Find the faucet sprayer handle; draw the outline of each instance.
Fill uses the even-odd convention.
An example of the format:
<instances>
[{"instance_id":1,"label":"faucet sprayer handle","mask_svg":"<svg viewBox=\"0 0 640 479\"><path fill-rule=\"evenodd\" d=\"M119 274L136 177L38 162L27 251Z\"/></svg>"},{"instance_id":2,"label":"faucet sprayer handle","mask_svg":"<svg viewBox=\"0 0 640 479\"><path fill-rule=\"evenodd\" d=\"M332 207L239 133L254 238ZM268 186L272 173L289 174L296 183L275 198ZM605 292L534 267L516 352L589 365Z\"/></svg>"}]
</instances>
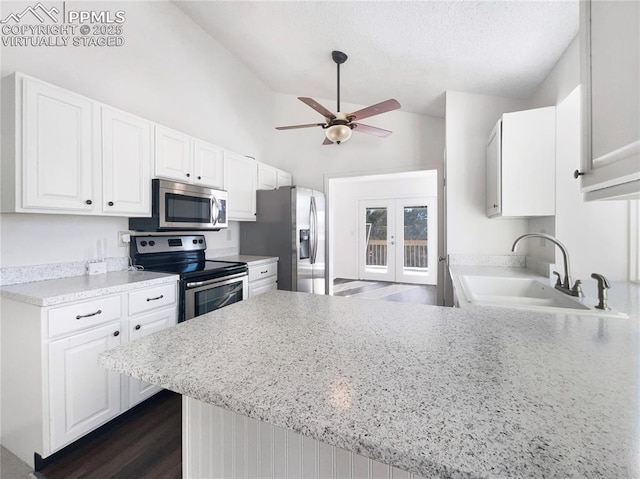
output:
<instances>
[{"instance_id":1,"label":"faucet sprayer handle","mask_svg":"<svg viewBox=\"0 0 640 479\"><path fill-rule=\"evenodd\" d=\"M563 283L562 282L561 275L556 271L552 271L553 275L557 276L556 286L562 286Z\"/></svg>"},{"instance_id":2,"label":"faucet sprayer handle","mask_svg":"<svg viewBox=\"0 0 640 479\"><path fill-rule=\"evenodd\" d=\"M595 279L598 283L598 288L601 289L608 289L611 287L609 282L607 278L603 275L596 273L591 273L591 278Z\"/></svg>"},{"instance_id":3,"label":"faucet sprayer handle","mask_svg":"<svg viewBox=\"0 0 640 479\"><path fill-rule=\"evenodd\" d=\"M598 285L598 294L599 304L594 307L597 309L606 310L610 309L607 303L607 290L611 287L609 282L605 276L597 273L594 273L590 276L597 281Z\"/></svg>"}]
</instances>

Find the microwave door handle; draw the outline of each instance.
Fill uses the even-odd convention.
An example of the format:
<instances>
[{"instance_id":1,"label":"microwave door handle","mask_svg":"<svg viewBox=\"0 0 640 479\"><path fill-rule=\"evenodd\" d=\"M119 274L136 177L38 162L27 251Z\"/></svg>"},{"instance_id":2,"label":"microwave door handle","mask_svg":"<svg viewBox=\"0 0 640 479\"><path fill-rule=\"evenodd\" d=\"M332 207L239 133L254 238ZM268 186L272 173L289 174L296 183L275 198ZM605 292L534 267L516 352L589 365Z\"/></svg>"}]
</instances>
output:
<instances>
[{"instance_id":1,"label":"microwave door handle","mask_svg":"<svg viewBox=\"0 0 640 479\"><path fill-rule=\"evenodd\" d=\"M212 220L212 224L215 225L218 223L219 215L219 207L217 198L215 196L211 198L211 202ZM214 206L215 204L215 215L213 214Z\"/></svg>"}]
</instances>

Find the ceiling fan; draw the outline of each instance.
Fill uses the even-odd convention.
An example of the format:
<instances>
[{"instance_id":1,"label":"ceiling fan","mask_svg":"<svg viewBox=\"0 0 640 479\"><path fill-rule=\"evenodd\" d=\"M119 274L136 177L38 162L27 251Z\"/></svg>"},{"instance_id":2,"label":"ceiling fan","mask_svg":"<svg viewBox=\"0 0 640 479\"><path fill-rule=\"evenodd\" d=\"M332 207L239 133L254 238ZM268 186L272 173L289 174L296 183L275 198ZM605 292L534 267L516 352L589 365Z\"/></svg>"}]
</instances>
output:
<instances>
[{"instance_id":1,"label":"ceiling fan","mask_svg":"<svg viewBox=\"0 0 640 479\"><path fill-rule=\"evenodd\" d=\"M348 140L351 136L352 130L384 138L390 135L391 131L356 122L362 119L397 109L401 107L398 101L393 98L351 113L344 113L340 111L340 67L348 58L345 53L338 51L332 51L332 57L337 66L337 110L335 114L311 98L305 97L297 97L304 103L321 114L325 117L325 123L317 123L298 125L276 127L277 130L284 130L304 128L319 126L325 130L325 136L324 145L339 144Z\"/></svg>"}]
</instances>

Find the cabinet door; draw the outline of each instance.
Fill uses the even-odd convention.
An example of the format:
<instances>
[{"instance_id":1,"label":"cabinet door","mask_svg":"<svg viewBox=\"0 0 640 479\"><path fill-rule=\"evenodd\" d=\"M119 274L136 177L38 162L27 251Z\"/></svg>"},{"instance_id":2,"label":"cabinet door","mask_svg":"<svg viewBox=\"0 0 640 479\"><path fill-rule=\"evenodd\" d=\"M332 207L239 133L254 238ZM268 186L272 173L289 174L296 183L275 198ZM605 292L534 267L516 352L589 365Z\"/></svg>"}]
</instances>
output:
<instances>
[{"instance_id":1,"label":"cabinet door","mask_svg":"<svg viewBox=\"0 0 640 479\"><path fill-rule=\"evenodd\" d=\"M151 212L150 203L151 164L152 160L151 123L147 121L125 113L106 107L102 107L102 152L103 180L102 211L106 214L126 215L131 214L150 216Z\"/></svg>"},{"instance_id":2,"label":"cabinet door","mask_svg":"<svg viewBox=\"0 0 640 479\"><path fill-rule=\"evenodd\" d=\"M292 184L292 178L291 174L282 170L277 170L277 186L278 188L282 186L291 186Z\"/></svg>"},{"instance_id":3,"label":"cabinet door","mask_svg":"<svg viewBox=\"0 0 640 479\"><path fill-rule=\"evenodd\" d=\"M97 365L97 355L121 344L120 325L118 321L50 343L49 350L49 364L51 443L52 452L80 437L116 416L120 413L120 375Z\"/></svg>"},{"instance_id":4,"label":"cabinet door","mask_svg":"<svg viewBox=\"0 0 640 479\"><path fill-rule=\"evenodd\" d=\"M225 185L228 192L228 216L229 220L244 220L255 221L257 174L257 168L256 161L238 154L227 151L225 151Z\"/></svg>"},{"instance_id":5,"label":"cabinet door","mask_svg":"<svg viewBox=\"0 0 640 479\"><path fill-rule=\"evenodd\" d=\"M487 145L486 162L486 209L488 217L501 214L501 121L499 121L494 128L491 134Z\"/></svg>"},{"instance_id":6,"label":"cabinet door","mask_svg":"<svg viewBox=\"0 0 640 479\"><path fill-rule=\"evenodd\" d=\"M616 199L640 199L640 89L637 84L640 73L640 45L638 33L640 29L640 1L620 2L580 1L581 79L583 102L582 132L583 142L582 146L581 185L585 200Z\"/></svg>"},{"instance_id":7,"label":"cabinet door","mask_svg":"<svg viewBox=\"0 0 640 479\"><path fill-rule=\"evenodd\" d=\"M214 145L198 140L194 140L194 171L195 175L194 184L215 188L224 189L224 150Z\"/></svg>"},{"instance_id":8,"label":"cabinet door","mask_svg":"<svg viewBox=\"0 0 640 479\"><path fill-rule=\"evenodd\" d=\"M277 180L278 178L278 170L275 168L269 165L261 163L258 163L258 184L257 189L276 189L278 186Z\"/></svg>"},{"instance_id":9,"label":"cabinet door","mask_svg":"<svg viewBox=\"0 0 640 479\"><path fill-rule=\"evenodd\" d=\"M192 170L191 137L180 132L156 125L155 130L155 176L163 178L172 179L187 183L192 182L193 171Z\"/></svg>"},{"instance_id":10,"label":"cabinet door","mask_svg":"<svg viewBox=\"0 0 640 479\"><path fill-rule=\"evenodd\" d=\"M130 341L136 340L174 325L177 323L177 309L174 307L150 314L131 317L129 321L129 325L130 329L129 334ZM160 391L161 387L152 385L135 378L129 378L129 402L128 407L132 407Z\"/></svg>"},{"instance_id":11,"label":"cabinet door","mask_svg":"<svg viewBox=\"0 0 640 479\"><path fill-rule=\"evenodd\" d=\"M39 81L26 78L23 81L23 104L22 145L23 151L22 208L51 209L91 212L96 201L92 187L93 175L92 134L92 102L82 97Z\"/></svg>"}]
</instances>

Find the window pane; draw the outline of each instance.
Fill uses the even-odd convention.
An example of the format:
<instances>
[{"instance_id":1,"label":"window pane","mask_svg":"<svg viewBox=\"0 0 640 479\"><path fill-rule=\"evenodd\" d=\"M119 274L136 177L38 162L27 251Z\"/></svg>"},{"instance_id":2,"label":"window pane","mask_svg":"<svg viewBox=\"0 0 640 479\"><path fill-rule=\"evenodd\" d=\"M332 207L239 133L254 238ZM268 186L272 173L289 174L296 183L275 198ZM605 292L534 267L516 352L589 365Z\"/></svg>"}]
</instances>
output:
<instances>
[{"instance_id":1,"label":"window pane","mask_svg":"<svg viewBox=\"0 0 640 479\"><path fill-rule=\"evenodd\" d=\"M366 208L366 223L367 242L366 255L366 266L387 266L387 208Z\"/></svg>"},{"instance_id":2,"label":"window pane","mask_svg":"<svg viewBox=\"0 0 640 479\"><path fill-rule=\"evenodd\" d=\"M427 206L409 206L404 208L404 268L428 268L428 263L427 225L428 217Z\"/></svg>"}]
</instances>

